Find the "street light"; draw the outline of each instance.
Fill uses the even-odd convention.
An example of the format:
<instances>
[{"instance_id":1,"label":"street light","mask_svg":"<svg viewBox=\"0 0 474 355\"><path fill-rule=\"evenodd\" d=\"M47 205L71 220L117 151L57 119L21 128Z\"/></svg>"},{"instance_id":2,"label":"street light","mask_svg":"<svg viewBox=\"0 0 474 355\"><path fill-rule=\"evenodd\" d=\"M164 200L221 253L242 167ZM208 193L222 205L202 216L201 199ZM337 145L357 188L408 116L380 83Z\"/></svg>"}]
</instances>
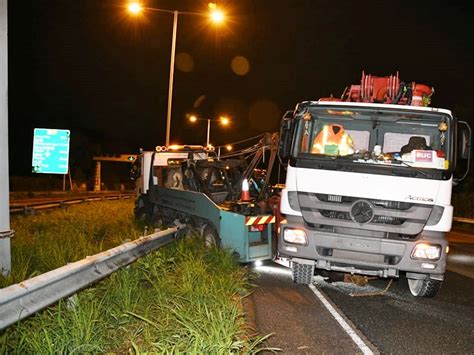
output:
<instances>
[{"instance_id":1,"label":"street light","mask_svg":"<svg viewBox=\"0 0 474 355\"><path fill-rule=\"evenodd\" d=\"M130 3L127 8L129 12L135 15L137 15L142 12L143 8L140 3L135 2L134 3Z\"/></svg>"},{"instance_id":2,"label":"street light","mask_svg":"<svg viewBox=\"0 0 474 355\"><path fill-rule=\"evenodd\" d=\"M192 116L189 116L189 121L193 123L197 122L198 121L207 121L207 139L206 146L210 146L210 130L211 122L218 122L224 126L226 126L230 124L230 120L228 117L224 116L220 116L219 119L211 119L199 118L194 115L190 115Z\"/></svg>"},{"instance_id":3,"label":"street light","mask_svg":"<svg viewBox=\"0 0 474 355\"><path fill-rule=\"evenodd\" d=\"M224 146L220 146L216 147L218 148L218 160L220 160L221 152L221 148L224 148L228 151L226 152L231 152L233 150L233 146L229 144L228 144Z\"/></svg>"},{"instance_id":4,"label":"street light","mask_svg":"<svg viewBox=\"0 0 474 355\"><path fill-rule=\"evenodd\" d=\"M210 18L213 23L217 25L221 23L225 20L225 16L223 12L217 8L216 3L209 3L209 13L191 12L180 11L174 10L174 11L156 8L144 7L138 2L130 2L127 7L128 12L135 16L137 16L145 10L155 11L173 14L173 24L172 41L170 65L168 101L167 116L166 139L166 146L168 146L170 142L170 130L171 122L172 102L173 88L174 74L175 60L176 44L177 32L178 16L179 14L188 15L193 15L202 16Z\"/></svg>"}]
</instances>

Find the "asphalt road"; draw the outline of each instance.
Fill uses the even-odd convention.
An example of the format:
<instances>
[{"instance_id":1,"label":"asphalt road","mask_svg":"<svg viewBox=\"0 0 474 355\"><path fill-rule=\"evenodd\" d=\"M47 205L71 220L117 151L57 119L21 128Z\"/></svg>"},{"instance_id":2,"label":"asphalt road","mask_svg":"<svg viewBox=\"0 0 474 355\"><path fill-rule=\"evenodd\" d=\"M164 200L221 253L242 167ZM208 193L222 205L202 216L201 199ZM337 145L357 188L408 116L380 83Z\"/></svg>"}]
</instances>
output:
<instances>
[{"instance_id":1,"label":"asphalt road","mask_svg":"<svg viewBox=\"0 0 474 355\"><path fill-rule=\"evenodd\" d=\"M305 354L324 353L339 354L358 353L359 349L317 298L308 286L292 284L290 270L277 264L267 264L255 270L261 275L255 282L257 287L254 292L247 300L246 309L250 316L250 321L260 334L264 335L273 334L267 343L268 347L277 348L288 354Z\"/></svg>"},{"instance_id":2,"label":"asphalt road","mask_svg":"<svg viewBox=\"0 0 474 355\"><path fill-rule=\"evenodd\" d=\"M389 281L381 279L370 280L366 286L340 282L328 283L321 277L315 276L314 285L348 324L353 332L364 342L366 353L399 354L474 354L474 237L466 232L456 232L449 235L450 249L448 260L448 268L443 285L437 296L431 299L413 297L409 291L404 276L392 282L386 292L381 295L370 295L382 292L388 285ZM289 269L276 264L270 264L254 269L261 276L255 280L257 288L248 300L250 317L261 334L274 333L266 345L280 349L285 353L342 353L361 353L364 349L358 346L308 286L296 285L292 283Z\"/></svg>"}]
</instances>

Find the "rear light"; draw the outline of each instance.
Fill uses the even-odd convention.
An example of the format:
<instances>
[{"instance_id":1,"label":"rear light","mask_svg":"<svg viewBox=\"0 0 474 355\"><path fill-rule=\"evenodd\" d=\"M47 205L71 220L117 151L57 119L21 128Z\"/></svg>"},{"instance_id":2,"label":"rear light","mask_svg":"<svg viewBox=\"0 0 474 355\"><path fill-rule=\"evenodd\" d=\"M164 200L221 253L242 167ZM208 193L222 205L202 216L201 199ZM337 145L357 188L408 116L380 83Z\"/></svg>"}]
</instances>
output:
<instances>
[{"instance_id":1,"label":"rear light","mask_svg":"<svg viewBox=\"0 0 474 355\"><path fill-rule=\"evenodd\" d=\"M264 232L266 227L266 224L261 224L263 225L253 225L249 226L249 231L252 232Z\"/></svg>"},{"instance_id":2,"label":"rear light","mask_svg":"<svg viewBox=\"0 0 474 355\"><path fill-rule=\"evenodd\" d=\"M438 158L444 158L446 157L445 152L441 150L437 150L436 153Z\"/></svg>"}]
</instances>

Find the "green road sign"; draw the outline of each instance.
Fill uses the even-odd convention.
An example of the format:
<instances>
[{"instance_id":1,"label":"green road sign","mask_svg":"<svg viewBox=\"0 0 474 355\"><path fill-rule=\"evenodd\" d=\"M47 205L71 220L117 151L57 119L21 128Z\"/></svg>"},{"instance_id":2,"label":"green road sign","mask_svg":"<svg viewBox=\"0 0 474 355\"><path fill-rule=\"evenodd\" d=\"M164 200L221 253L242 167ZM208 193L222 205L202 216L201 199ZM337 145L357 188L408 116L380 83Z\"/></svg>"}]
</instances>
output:
<instances>
[{"instance_id":1,"label":"green road sign","mask_svg":"<svg viewBox=\"0 0 474 355\"><path fill-rule=\"evenodd\" d=\"M68 170L69 147L70 137L70 131L68 130L34 128L34 135L33 146L32 169L33 173L67 174Z\"/></svg>"}]
</instances>

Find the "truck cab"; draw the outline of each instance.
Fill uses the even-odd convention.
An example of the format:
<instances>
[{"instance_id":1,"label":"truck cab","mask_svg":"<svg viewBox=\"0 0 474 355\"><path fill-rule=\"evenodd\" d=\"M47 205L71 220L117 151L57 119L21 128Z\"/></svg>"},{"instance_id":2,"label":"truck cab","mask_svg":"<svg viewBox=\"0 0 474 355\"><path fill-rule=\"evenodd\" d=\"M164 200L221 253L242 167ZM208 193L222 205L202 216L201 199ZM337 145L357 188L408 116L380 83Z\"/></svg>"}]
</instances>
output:
<instances>
[{"instance_id":1,"label":"truck cab","mask_svg":"<svg viewBox=\"0 0 474 355\"><path fill-rule=\"evenodd\" d=\"M292 261L294 282L310 284L315 269L392 278L399 277L401 271L406 273L410 290L414 296L432 297L436 294L444 278L448 245L445 235L451 228L453 213L451 194L453 183L457 181L455 171L458 159L469 156L470 129L465 122L458 121L449 110L420 106L364 102L321 100L301 102L290 116L283 118L279 156L288 162L286 184L282 194L280 211L287 218L281 222L278 244L279 255Z\"/></svg>"}]
</instances>

